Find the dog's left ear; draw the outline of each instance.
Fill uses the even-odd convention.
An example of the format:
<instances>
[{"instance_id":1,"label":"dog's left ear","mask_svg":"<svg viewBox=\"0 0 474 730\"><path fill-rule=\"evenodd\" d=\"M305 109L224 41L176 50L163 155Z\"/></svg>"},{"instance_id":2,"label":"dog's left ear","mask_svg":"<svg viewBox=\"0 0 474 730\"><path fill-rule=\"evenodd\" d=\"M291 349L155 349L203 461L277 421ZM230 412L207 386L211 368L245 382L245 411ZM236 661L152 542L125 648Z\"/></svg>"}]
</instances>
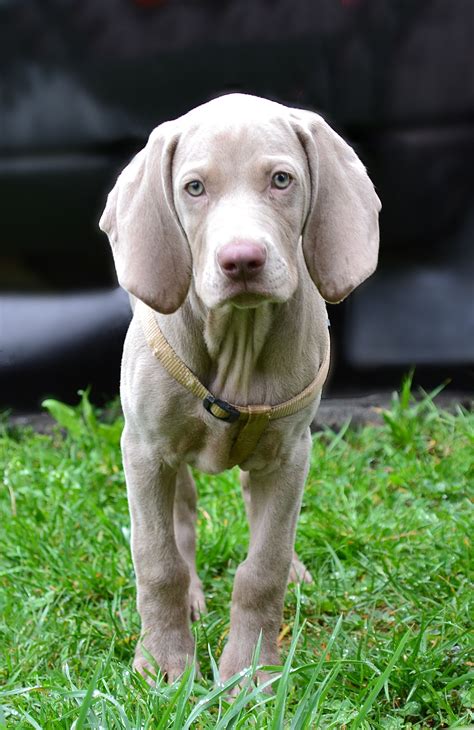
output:
<instances>
[{"instance_id":1,"label":"dog's left ear","mask_svg":"<svg viewBox=\"0 0 474 730\"><path fill-rule=\"evenodd\" d=\"M172 187L172 163L179 136L174 122L166 122L155 129L151 134L147 144L133 159L122 172L108 198L106 206L99 223L100 228L108 235L112 249L119 282L122 287L157 311L165 314L172 313L181 306L187 294L191 279L192 261L189 247L175 210Z\"/></svg>"},{"instance_id":2,"label":"dog's left ear","mask_svg":"<svg viewBox=\"0 0 474 730\"><path fill-rule=\"evenodd\" d=\"M309 273L324 299L331 303L340 302L356 287L372 274L377 266L379 238L378 214L381 207L380 201L362 163L352 149L319 115L309 112L292 110L293 125L306 153L310 173L311 191L309 209L303 231L303 253Z\"/></svg>"}]
</instances>

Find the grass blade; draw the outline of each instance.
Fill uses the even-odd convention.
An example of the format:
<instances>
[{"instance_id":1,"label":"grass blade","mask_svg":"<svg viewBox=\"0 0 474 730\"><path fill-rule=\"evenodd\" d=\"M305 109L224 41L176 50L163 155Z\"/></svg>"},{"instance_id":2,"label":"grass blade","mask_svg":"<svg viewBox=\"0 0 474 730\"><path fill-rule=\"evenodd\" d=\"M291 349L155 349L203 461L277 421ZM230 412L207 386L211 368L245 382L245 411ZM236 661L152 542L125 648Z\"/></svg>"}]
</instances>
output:
<instances>
[{"instance_id":1,"label":"grass blade","mask_svg":"<svg viewBox=\"0 0 474 730\"><path fill-rule=\"evenodd\" d=\"M182 730L184 725L184 717L187 703L188 703L193 687L195 678L196 668L195 660L186 669L180 682L177 692L178 699L177 702L177 709L173 726L174 730Z\"/></svg>"},{"instance_id":2,"label":"grass blade","mask_svg":"<svg viewBox=\"0 0 474 730\"><path fill-rule=\"evenodd\" d=\"M304 724L302 726L302 730L306 730L306 728L317 728L319 725L319 718L315 720L316 713L321 708L327 694L342 669L343 665L342 662L335 665L321 684L310 704L308 713L307 713Z\"/></svg>"},{"instance_id":3,"label":"grass blade","mask_svg":"<svg viewBox=\"0 0 474 730\"><path fill-rule=\"evenodd\" d=\"M322 666L327 655L330 654L333 645L340 631L342 624L342 616L340 616L333 631L325 649L322 652L319 660L311 676L310 680L303 696L298 705L298 707L291 724L290 730L301 730L305 725L304 717L307 717L306 707L310 701L311 694L316 681L320 674ZM313 703L311 703L311 707L314 707Z\"/></svg>"},{"instance_id":4,"label":"grass blade","mask_svg":"<svg viewBox=\"0 0 474 730\"><path fill-rule=\"evenodd\" d=\"M403 650L411 635L411 631L409 629L401 639L395 651L385 669L376 680L359 713L352 724L352 728L357 728L366 717L370 710L374 702L384 685Z\"/></svg>"},{"instance_id":5,"label":"grass blade","mask_svg":"<svg viewBox=\"0 0 474 730\"><path fill-rule=\"evenodd\" d=\"M283 730L284 717L287 694L292 663L296 649L297 644L304 628L304 624L298 629L300 617L301 603L301 589L297 584L296 591L297 602L292 641L290 647L279 683L276 697L274 714L272 722L270 726L270 730Z\"/></svg>"},{"instance_id":6,"label":"grass blade","mask_svg":"<svg viewBox=\"0 0 474 730\"><path fill-rule=\"evenodd\" d=\"M98 679L102 669L102 661L98 661L97 665L91 680L88 686L82 703L80 707L80 711L77 719L73 725L74 730L82 730L85 726L84 724L92 704L93 697L97 684Z\"/></svg>"}]
</instances>

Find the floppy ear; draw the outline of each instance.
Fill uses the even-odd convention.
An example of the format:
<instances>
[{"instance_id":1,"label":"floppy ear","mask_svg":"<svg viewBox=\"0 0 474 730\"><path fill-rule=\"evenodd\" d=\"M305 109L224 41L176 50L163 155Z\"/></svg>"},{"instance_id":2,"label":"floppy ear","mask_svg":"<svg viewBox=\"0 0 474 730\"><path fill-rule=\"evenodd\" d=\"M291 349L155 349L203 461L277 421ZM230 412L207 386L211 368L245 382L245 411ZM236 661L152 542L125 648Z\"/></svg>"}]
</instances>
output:
<instances>
[{"instance_id":1,"label":"floppy ear","mask_svg":"<svg viewBox=\"0 0 474 730\"><path fill-rule=\"evenodd\" d=\"M174 208L171 177L173 156L179 137L172 132L173 123L164 123L152 132L146 146L133 159L120 175L108 198L106 206L99 223L100 228L108 235L112 249L119 282L123 288L159 312L168 314L175 311L184 301L190 284L192 263L189 247Z\"/></svg>"},{"instance_id":2,"label":"floppy ear","mask_svg":"<svg viewBox=\"0 0 474 730\"><path fill-rule=\"evenodd\" d=\"M378 216L381 204L363 165L352 149L319 115L309 112L294 112L293 117L298 120L296 130L307 156L311 182L310 206L303 231L303 253L309 273L324 299L331 303L340 302L356 287L374 272L377 264L379 239Z\"/></svg>"}]
</instances>

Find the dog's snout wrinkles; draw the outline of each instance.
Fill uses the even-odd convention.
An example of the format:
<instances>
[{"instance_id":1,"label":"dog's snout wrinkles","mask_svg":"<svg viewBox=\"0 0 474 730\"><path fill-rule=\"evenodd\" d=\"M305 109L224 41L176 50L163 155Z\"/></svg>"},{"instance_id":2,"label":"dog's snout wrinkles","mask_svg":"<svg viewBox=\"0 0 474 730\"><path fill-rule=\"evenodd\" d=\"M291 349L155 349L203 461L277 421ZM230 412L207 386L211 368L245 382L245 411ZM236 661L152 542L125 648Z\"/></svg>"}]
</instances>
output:
<instances>
[{"instance_id":1,"label":"dog's snout wrinkles","mask_svg":"<svg viewBox=\"0 0 474 730\"><path fill-rule=\"evenodd\" d=\"M267 253L265 247L261 244L245 241L239 241L226 244L219 249L217 256L217 261L223 273L232 280L247 280L254 277L259 274L265 265Z\"/></svg>"}]
</instances>

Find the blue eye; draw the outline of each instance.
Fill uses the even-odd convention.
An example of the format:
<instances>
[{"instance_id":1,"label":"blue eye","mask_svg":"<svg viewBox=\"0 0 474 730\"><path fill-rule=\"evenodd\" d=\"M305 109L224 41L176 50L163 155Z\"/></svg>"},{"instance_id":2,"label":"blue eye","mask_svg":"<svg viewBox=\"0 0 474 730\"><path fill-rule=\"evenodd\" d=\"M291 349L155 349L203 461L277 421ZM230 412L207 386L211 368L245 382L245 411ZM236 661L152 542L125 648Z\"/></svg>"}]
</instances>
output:
<instances>
[{"instance_id":1,"label":"blue eye","mask_svg":"<svg viewBox=\"0 0 474 730\"><path fill-rule=\"evenodd\" d=\"M186 191L193 197L198 197L204 193L204 186L202 182L198 180L194 180L190 182L185 186Z\"/></svg>"},{"instance_id":2,"label":"blue eye","mask_svg":"<svg viewBox=\"0 0 474 730\"><path fill-rule=\"evenodd\" d=\"M272 187L280 189L284 189L288 187L292 181L292 177L289 173L282 171L277 171L272 177Z\"/></svg>"}]
</instances>

